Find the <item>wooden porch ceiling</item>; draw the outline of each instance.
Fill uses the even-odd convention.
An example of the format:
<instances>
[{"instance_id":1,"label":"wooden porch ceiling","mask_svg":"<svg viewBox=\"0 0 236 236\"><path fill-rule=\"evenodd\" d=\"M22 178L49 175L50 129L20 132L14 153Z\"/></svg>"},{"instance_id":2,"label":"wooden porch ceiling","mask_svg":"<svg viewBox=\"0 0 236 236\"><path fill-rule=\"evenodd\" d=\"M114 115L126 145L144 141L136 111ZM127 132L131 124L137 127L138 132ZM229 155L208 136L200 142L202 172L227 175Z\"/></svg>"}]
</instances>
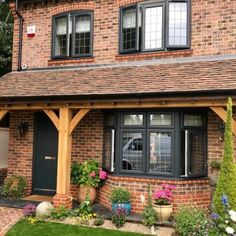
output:
<instances>
[{"instance_id":1,"label":"wooden porch ceiling","mask_svg":"<svg viewBox=\"0 0 236 236\"><path fill-rule=\"evenodd\" d=\"M205 107L226 107L227 99L225 97L220 99L198 98L193 99L189 98L185 98L177 99L173 98L161 99L140 99L120 100L98 101L81 101L77 102L75 101L55 103L57 102L17 102L13 103L9 102L3 103L0 104L0 110L42 110L59 109L62 107L66 107L70 109L115 109L138 108L182 108ZM236 105L236 98L233 103L233 105Z\"/></svg>"}]
</instances>

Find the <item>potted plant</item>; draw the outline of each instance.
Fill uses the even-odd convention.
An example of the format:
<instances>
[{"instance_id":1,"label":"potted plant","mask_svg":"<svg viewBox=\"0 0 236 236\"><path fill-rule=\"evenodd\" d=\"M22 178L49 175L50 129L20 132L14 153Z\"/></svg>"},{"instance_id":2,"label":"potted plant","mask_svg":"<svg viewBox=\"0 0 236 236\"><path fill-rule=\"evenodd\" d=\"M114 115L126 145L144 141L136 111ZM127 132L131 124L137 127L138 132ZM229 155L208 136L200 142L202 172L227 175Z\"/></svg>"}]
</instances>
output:
<instances>
[{"instance_id":1,"label":"potted plant","mask_svg":"<svg viewBox=\"0 0 236 236\"><path fill-rule=\"evenodd\" d=\"M123 188L116 188L114 189L113 189L111 194L110 199L112 203L112 211L115 212L118 210L116 209L124 209L126 213L126 214L130 214L131 210L130 195L129 191Z\"/></svg>"},{"instance_id":2,"label":"potted plant","mask_svg":"<svg viewBox=\"0 0 236 236\"><path fill-rule=\"evenodd\" d=\"M173 206L171 202L172 202L173 193L172 190L175 189L175 186L167 184L162 184L162 189L160 190L156 190L153 196L154 200L154 204L153 207L155 211L160 222L164 222L168 221L173 211Z\"/></svg>"},{"instance_id":3,"label":"potted plant","mask_svg":"<svg viewBox=\"0 0 236 236\"><path fill-rule=\"evenodd\" d=\"M104 184L107 177L107 173L100 168L98 162L92 159L91 160L85 161L82 163L73 163L72 166L71 175L72 183L74 184L78 184L79 186L78 199L80 203L84 201L86 198L87 193L89 197L92 204L95 201L96 197L96 188L100 187Z\"/></svg>"}]
</instances>

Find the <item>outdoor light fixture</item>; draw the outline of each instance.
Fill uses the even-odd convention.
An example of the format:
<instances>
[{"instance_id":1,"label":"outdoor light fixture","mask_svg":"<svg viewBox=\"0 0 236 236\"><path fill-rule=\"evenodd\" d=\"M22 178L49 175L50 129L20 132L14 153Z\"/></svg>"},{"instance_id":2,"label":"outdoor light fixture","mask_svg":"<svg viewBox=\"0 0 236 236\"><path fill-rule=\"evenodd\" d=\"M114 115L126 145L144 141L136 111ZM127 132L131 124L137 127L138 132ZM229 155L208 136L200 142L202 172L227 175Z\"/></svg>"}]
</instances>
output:
<instances>
[{"instance_id":1,"label":"outdoor light fixture","mask_svg":"<svg viewBox=\"0 0 236 236\"><path fill-rule=\"evenodd\" d=\"M29 129L29 124L26 122L22 122L18 127L18 131L19 137L24 137L28 131Z\"/></svg>"}]
</instances>

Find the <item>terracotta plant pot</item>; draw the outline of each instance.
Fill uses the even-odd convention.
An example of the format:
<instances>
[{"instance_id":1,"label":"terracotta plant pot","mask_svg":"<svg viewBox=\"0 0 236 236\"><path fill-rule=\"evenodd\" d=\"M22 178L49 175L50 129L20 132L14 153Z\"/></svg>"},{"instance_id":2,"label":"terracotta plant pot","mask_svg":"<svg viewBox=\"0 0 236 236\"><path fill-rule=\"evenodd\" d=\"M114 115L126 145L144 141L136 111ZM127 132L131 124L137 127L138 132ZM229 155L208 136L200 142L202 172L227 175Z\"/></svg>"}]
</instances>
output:
<instances>
[{"instance_id":1,"label":"terracotta plant pot","mask_svg":"<svg viewBox=\"0 0 236 236\"><path fill-rule=\"evenodd\" d=\"M91 186L81 185L79 187L78 196L78 200L81 204L86 198L87 192L88 194L88 195L90 199L91 203L93 203L95 201L96 197L96 188Z\"/></svg>"},{"instance_id":2,"label":"terracotta plant pot","mask_svg":"<svg viewBox=\"0 0 236 236\"><path fill-rule=\"evenodd\" d=\"M172 212L173 212L173 206L172 204L170 205L153 205L153 207L157 215L159 223L160 222L166 222L168 221L170 217Z\"/></svg>"}]
</instances>

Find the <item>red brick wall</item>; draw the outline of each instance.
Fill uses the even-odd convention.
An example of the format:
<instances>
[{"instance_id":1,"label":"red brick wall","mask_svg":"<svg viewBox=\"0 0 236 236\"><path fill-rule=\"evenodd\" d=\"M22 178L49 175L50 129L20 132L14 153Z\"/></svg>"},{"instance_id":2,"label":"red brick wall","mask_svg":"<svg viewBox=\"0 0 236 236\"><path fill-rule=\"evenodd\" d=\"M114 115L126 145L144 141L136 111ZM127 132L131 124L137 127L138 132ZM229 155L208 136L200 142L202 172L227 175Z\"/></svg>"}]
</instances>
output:
<instances>
[{"instance_id":1,"label":"red brick wall","mask_svg":"<svg viewBox=\"0 0 236 236\"><path fill-rule=\"evenodd\" d=\"M232 54L236 53L236 42L235 38L236 32L236 16L235 12L236 4L236 0L218 1L192 0L192 43L191 50L186 50L174 52L164 52L152 54L120 56L118 53L119 7L131 3L140 2L140 0L96 0L67 2L69 1L59 0L58 3L32 3L21 5L20 10L25 20L24 24L23 47L23 59L22 63L28 65L28 68L43 67L63 65L72 65L88 63L110 63L122 60L133 60L169 57L175 57L209 55L228 54ZM94 47L93 58L88 60L73 60L65 62L55 63L51 60L51 43L52 15L71 10L94 10ZM13 55L13 69L17 69L17 54L18 32L18 21L15 20ZM36 34L34 38L27 38L26 31L26 27L32 25L36 25Z\"/></svg>"},{"instance_id":2,"label":"red brick wall","mask_svg":"<svg viewBox=\"0 0 236 236\"><path fill-rule=\"evenodd\" d=\"M182 181L153 179L141 178L121 177L109 176L106 182L106 185L99 189L99 202L107 207L111 207L111 202L109 201L109 197L112 190L117 187L121 187L125 188L130 191L131 197L132 211L137 212L141 212L144 206L141 200L141 195L145 196L146 201L147 199L147 189L149 184L152 190L153 192L157 189L161 189L161 184L170 184L175 186L177 188L172 192L174 193L173 202L174 206L174 210L177 210L181 205L186 204L195 204L199 207L203 207L206 208L209 204L211 196L211 191L208 180L188 180Z\"/></svg>"},{"instance_id":3,"label":"red brick wall","mask_svg":"<svg viewBox=\"0 0 236 236\"><path fill-rule=\"evenodd\" d=\"M11 112L10 115L9 141L8 166L8 176L17 175L21 175L26 177L27 182L28 186L27 190L27 194L31 193L32 185L32 167L33 151L33 147L34 119L33 112L16 111L18 112ZM23 122L27 122L29 125L29 130L24 137L19 137L17 127Z\"/></svg>"}]
</instances>

